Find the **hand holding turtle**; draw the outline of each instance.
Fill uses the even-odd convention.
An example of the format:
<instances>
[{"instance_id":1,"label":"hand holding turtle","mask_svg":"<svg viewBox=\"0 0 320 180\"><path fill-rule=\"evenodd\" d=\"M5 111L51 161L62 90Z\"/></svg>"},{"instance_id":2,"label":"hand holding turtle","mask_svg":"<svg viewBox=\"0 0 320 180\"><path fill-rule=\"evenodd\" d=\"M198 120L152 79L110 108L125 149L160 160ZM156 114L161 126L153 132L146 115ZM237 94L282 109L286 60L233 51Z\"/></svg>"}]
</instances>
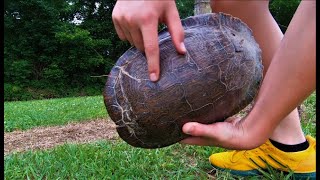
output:
<instances>
[{"instance_id":1,"label":"hand holding turtle","mask_svg":"<svg viewBox=\"0 0 320 180\"><path fill-rule=\"evenodd\" d=\"M238 117L231 117L223 122L219 122L207 125L195 122L189 122L183 126L183 132L192 136L181 141L181 143L186 144L198 145L203 146L215 146L222 147L235 150L240 149L252 149L258 146L264 142L264 137L268 137L268 132L264 131L262 132L258 132L250 130L244 120Z\"/></svg>"},{"instance_id":2,"label":"hand holding turtle","mask_svg":"<svg viewBox=\"0 0 320 180\"><path fill-rule=\"evenodd\" d=\"M172 38L173 43L178 52L179 53L184 54L186 50L183 43L184 37L184 33L176 6L175 1L124 1L118 0L113 10L112 17L117 34L121 40L127 40L138 49L145 52L147 58L149 75L151 81L157 81L159 77L160 72L158 36L158 24L163 23L167 25Z\"/></svg>"}]
</instances>

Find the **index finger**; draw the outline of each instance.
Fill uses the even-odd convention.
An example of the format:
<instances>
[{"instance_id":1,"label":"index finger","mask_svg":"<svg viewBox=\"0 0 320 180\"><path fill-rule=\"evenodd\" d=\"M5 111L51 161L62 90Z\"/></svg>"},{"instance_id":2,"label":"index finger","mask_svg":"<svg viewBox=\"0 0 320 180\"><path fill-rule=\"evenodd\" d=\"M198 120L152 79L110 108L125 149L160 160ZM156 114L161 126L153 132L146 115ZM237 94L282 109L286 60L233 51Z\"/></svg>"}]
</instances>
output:
<instances>
[{"instance_id":1,"label":"index finger","mask_svg":"<svg viewBox=\"0 0 320 180\"><path fill-rule=\"evenodd\" d=\"M154 22L142 27L141 26L141 31L143 39L144 48L147 60L148 65L149 77L151 81L157 81L159 77L160 71L160 64L159 60L160 58L158 38L158 22Z\"/></svg>"}]
</instances>

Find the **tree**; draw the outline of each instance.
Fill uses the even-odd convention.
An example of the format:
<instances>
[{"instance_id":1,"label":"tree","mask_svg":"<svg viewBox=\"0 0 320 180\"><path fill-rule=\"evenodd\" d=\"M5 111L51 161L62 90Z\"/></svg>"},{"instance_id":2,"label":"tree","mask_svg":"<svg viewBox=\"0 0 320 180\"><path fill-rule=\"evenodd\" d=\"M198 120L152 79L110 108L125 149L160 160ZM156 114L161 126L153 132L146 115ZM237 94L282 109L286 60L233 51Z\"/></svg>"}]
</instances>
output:
<instances>
[{"instance_id":1,"label":"tree","mask_svg":"<svg viewBox=\"0 0 320 180\"><path fill-rule=\"evenodd\" d=\"M285 32L295 12L301 1L302 0L289 0L291 1L285 0L273 0L269 3L270 11L271 13L277 22L283 33Z\"/></svg>"},{"instance_id":2,"label":"tree","mask_svg":"<svg viewBox=\"0 0 320 180\"><path fill-rule=\"evenodd\" d=\"M118 37L114 28L111 16L115 1L99 0L20 0L12 1L4 0L4 70L5 92L5 100L11 100L34 99L52 97L60 97L72 95L80 95L76 93L87 89L95 89L91 91L99 95L107 77L95 78L91 76L107 75L110 70L118 59L131 45L127 42L121 41ZM301 0L293 0L289 2L286 0L274 0L270 2L270 10L277 21L284 32ZM195 5L197 9L209 6L208 0L176 0L177 7L181 19L194 15Z\"/></svg>"},{"instance_id":3,"label":"tree","mask_svg":"<svg viewBox=\"0 0 320 180\"><path fill-rule=\"evenodd\" d=\"M45 95L40 97L58 97L67 95L75 89L95 89L100 94L105 82L105 78L92 78L91 75L96 75L107 74L119 56L129 47L128 43L121 42L117 36L113 27L111 17L114 2L102 1L81 1L47 0L44 1L36 0L5 1L5 44L4 55L6 94L11 96L5 96L6 100L13 100L21 98L20 93L44 91L51 92L49 96ZM73 21L75 17L80 17L82 23L76 25ZM36 93L33 93L33 97L25 97L28 98L38 98ZM17 94L17 89L21 90Z\"/></svg>"},{"instance_id":4,"label":"tree","mask_svg":"<svg viewBox=\"0 0 320 180\"><path fill-rule=\"evenodd\" d=\"M49 6L44 1L28 0L16 1L8 3L4 13L5 29L4 44L6 48L4 55L5 67L14 71L5 71L5 80L19 84L24 84L28 82L12 78L17 76L14 70L19 71L23 69L29 73L32 77L27 76L24 80L31 78L38 80L42 77L41 71L48 65L55 54L56 47L55 32L59 24L57 11ZM14 67L15 65L19 65L18 67ZM23 67L18 68L23 64Z\"/></svg>"}]
</instances>

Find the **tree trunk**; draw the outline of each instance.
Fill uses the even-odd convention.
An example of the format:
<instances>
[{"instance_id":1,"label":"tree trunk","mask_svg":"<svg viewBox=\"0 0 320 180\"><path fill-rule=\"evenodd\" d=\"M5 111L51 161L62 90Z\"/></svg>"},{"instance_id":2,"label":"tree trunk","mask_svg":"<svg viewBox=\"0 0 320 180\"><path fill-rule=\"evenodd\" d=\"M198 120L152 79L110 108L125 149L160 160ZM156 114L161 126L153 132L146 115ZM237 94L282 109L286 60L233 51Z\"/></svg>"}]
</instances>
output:
<instances>
[{"instance_id":1,"label":"tree trunk","mask_svg":"<svg viewBox=\"0 0 320 180\"><path fill-rule=\"evenodd\" d=\"M211 13L210 0L195 0L194 11L194 15L204 14L207 13Z\"/></svg>"}]
</instances>

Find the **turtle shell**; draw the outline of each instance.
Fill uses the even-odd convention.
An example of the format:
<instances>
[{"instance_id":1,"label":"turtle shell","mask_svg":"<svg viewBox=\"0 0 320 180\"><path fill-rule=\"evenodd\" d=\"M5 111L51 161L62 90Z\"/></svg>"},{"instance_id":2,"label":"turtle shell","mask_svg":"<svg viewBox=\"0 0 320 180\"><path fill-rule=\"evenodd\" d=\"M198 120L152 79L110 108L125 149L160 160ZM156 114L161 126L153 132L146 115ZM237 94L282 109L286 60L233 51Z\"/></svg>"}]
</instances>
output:
<instances>
[{"instance_id":1,"label":"turtle shell","mask_svg":"<svg viewBox=\"0 0 320 180\"><path fill-rule=\"evenodd\" d=\"M189 136L182 132L182 126L187 122L194 121L206 124L222 121L237 113L251 103L257 92L262 79L263 69L261 61L261 51L253 36L252 31L239 19L223 13L211 13L202 15L194 16L182 20L185 34L184 42L187 50L185 55L178 54L172 42L170 34L166 28L159 33L160 61L160 78L156 83L149 80L146 55L133 47L126 51L118 60L108 76L103 95L107 111L110 117L117 125L116 129L121 138L132 146L146 148L158 148L172 145Z\"/></svg>"}]
</instances>

